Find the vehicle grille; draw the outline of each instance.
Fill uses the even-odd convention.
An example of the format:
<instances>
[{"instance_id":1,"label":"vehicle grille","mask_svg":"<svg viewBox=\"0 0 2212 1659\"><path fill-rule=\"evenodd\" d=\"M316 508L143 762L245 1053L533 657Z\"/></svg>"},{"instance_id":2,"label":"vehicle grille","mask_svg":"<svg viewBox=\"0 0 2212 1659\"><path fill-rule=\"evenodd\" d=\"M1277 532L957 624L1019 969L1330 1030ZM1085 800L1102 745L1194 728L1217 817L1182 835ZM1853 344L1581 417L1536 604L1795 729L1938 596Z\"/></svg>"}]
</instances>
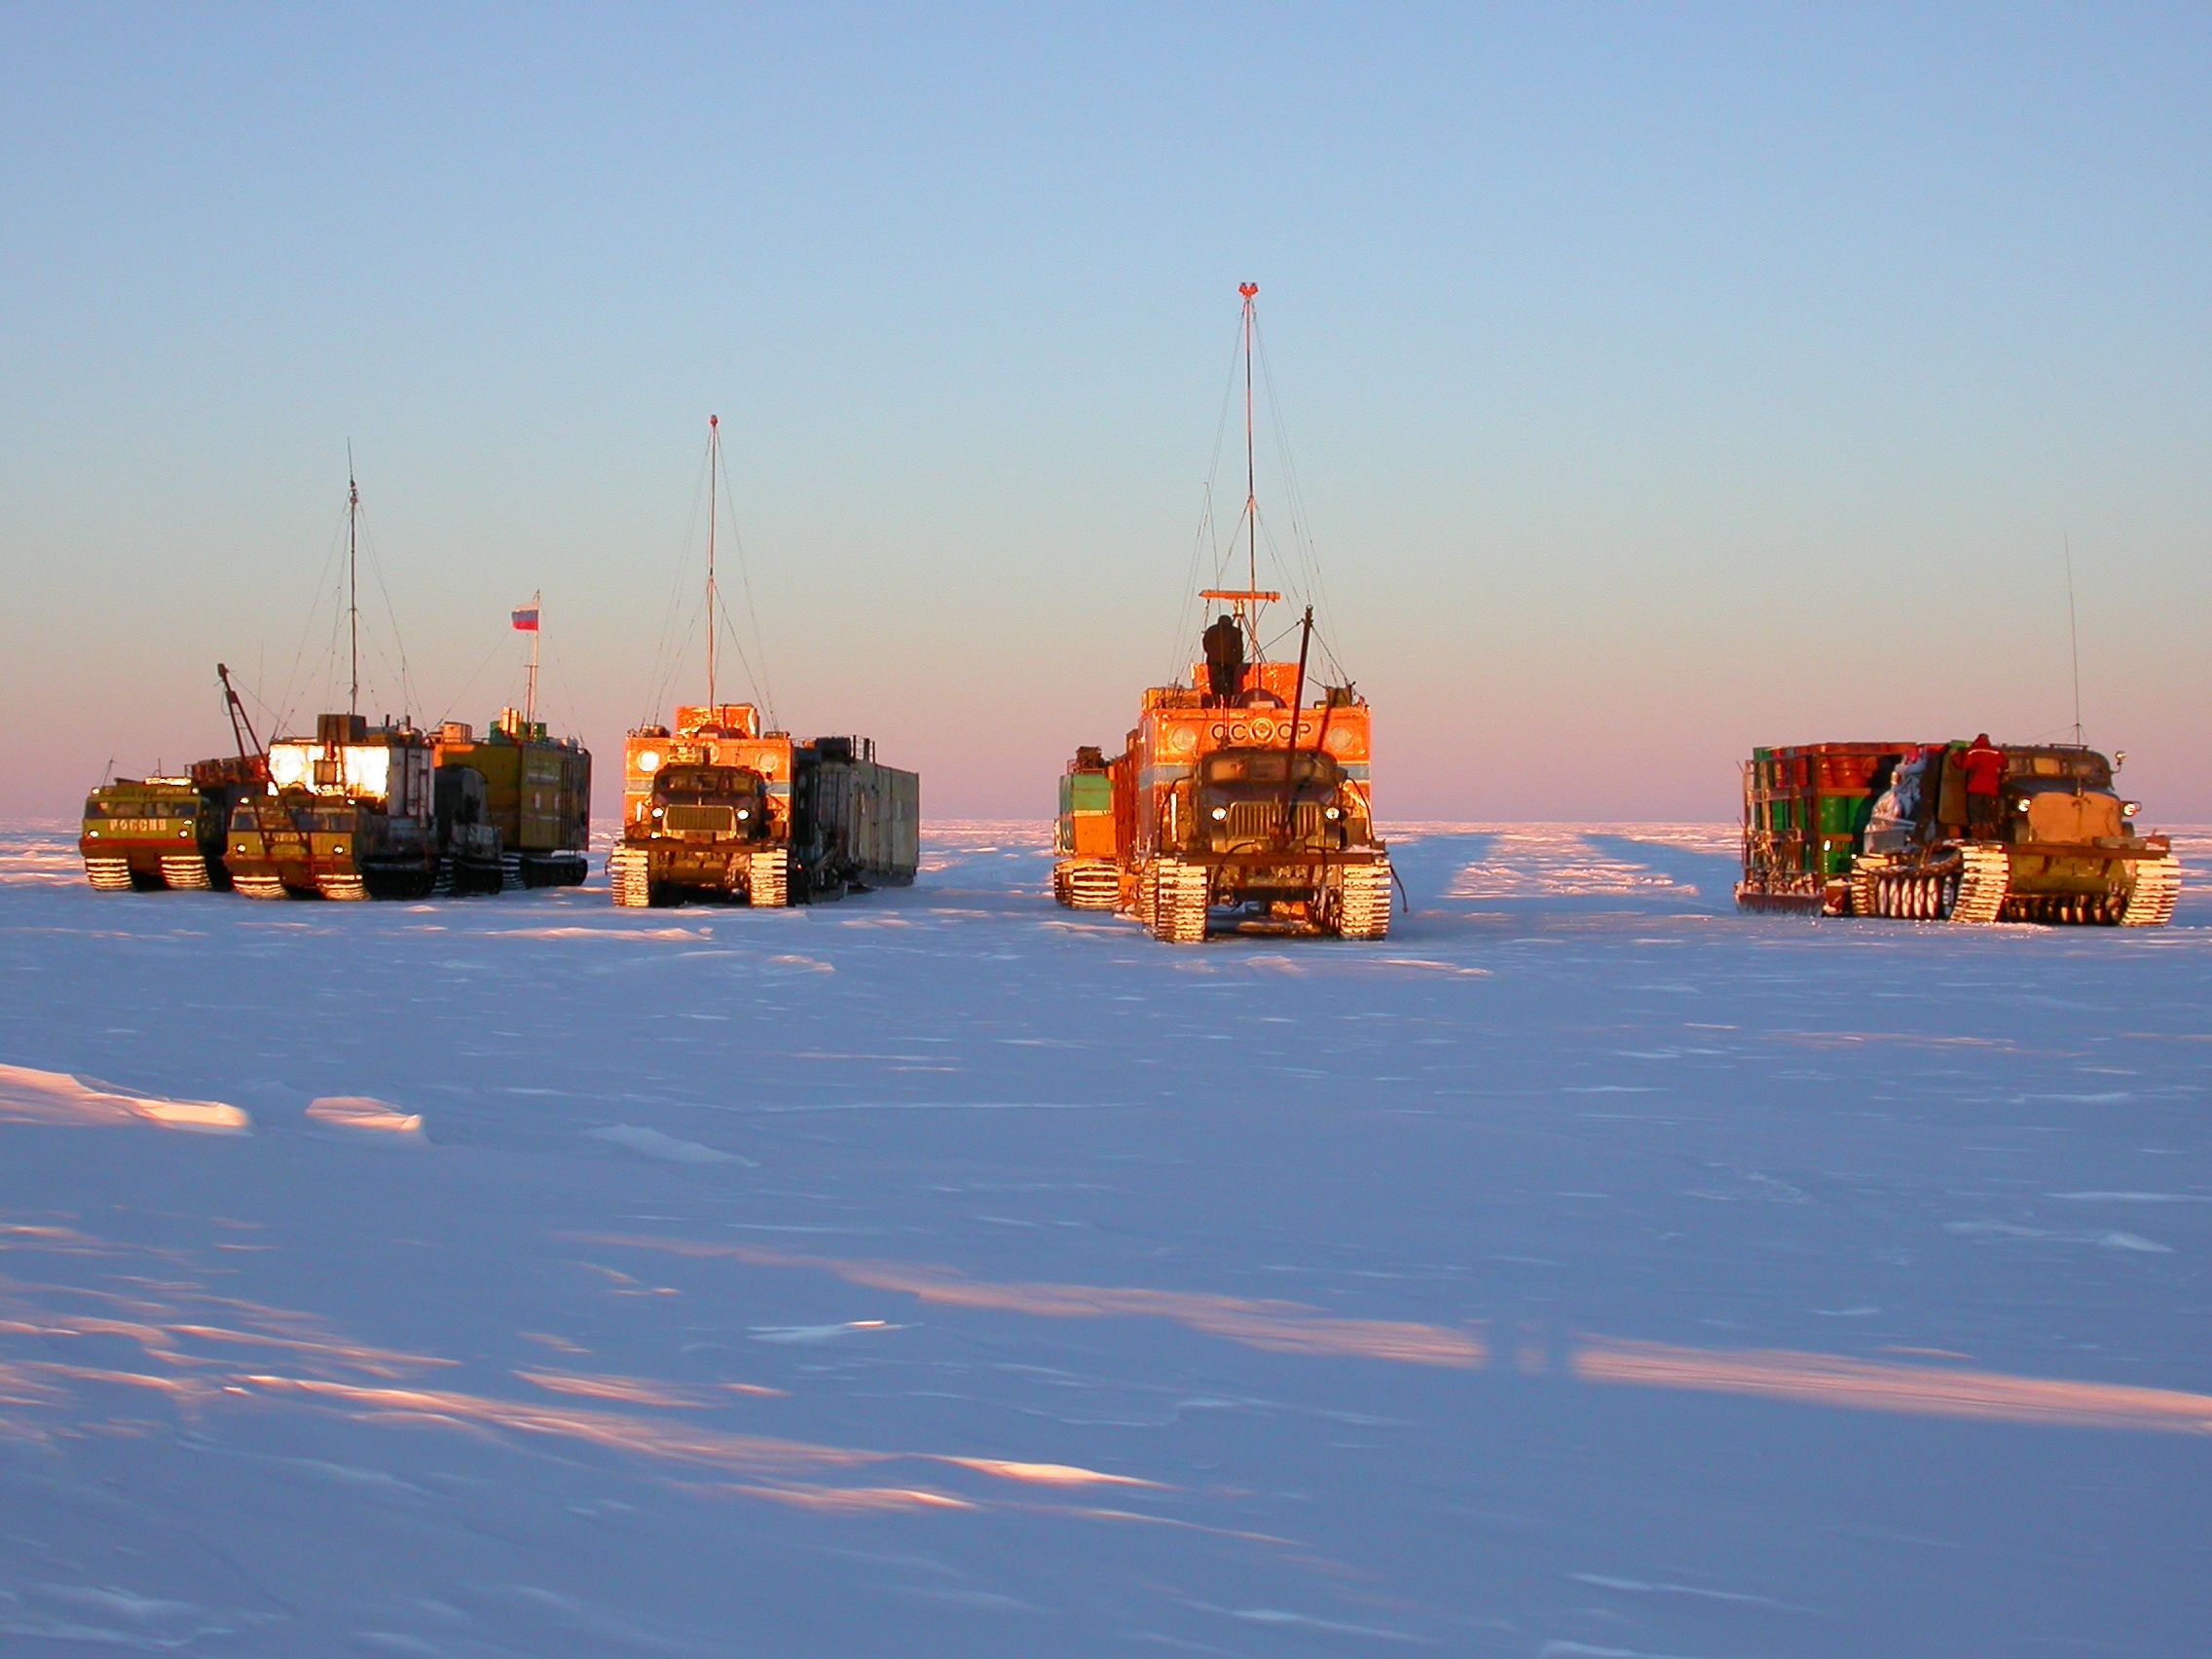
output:
<instances>
[{"instance_id":1,"label":"vehicle grille","mask_svg":"<svg viewBox=\"0 0 2212 1659\"><path fill-rule=\"evenodd\" d=\"M665 808L663 823L668 833L734 834L736 828L734 809L726 806L675 804Z\"/></svg>"},{"instance_id":2,"label":"vehicle grille","mask_svg":"<svg viewBox=\"0 0 2212 1659\"><path fill-rule=\"evenodd\" d=\"M1231 803L1226 828L1230 837L1238 840L1269 840L1280 835L1283 810L1279 801L1240 801ZM1304 840L1318 836L1322 824L1322 809L1319 804L1308 802L1296 804L1293 830L1293 839Z\"/></svg>"}]
</instances>

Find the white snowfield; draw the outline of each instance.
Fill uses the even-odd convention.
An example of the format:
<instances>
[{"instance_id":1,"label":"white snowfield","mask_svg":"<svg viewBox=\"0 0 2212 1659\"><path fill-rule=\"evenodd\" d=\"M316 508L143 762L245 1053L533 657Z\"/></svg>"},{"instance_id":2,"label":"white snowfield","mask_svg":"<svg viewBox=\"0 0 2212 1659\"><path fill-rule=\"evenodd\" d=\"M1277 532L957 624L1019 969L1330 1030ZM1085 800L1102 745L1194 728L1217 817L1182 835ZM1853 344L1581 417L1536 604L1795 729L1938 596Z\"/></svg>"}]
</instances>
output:
<instances>
[{"instance_id":1,"label":"white snowfield","mask_svg":"<svg viewBox=\"0 0 2212 1659\"><path fill-rule=\"evenodd\" d=\"M1402 829L1395 844L1412 909L1381 944L1237 938L1181 950L1050 903L1041 827L940 827L917 886L804 911L615 910L603 886L408 905L262 904L212 894L94 895L63 829L0 832L0 1654L756 1656L1494 1655L1571 1659L2200 1654L2212 1649L2212 903L2191 889L2171 929L2137 932L1738 917L1728 828L1518 826Z\"/></svg>"}]
</instances>

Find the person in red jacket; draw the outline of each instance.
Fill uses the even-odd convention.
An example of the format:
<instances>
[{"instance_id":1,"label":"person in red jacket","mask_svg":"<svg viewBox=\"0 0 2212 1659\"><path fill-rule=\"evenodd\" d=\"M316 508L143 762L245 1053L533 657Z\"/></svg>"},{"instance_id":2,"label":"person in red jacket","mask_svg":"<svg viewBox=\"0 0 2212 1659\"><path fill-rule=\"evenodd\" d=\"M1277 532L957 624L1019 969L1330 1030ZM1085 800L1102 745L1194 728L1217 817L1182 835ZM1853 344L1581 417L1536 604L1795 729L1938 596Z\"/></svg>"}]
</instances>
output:
<instances>
[{"instance_id":1,"label":"person in red jacket","mask_svg":"<svg viewBox=\"0 0 2212 1659\"><path fill-rule=\"evenodd\" d=\"M2006 768L2005 753L1992 744L1987 733L1983 731L1962 755L1959 762L1965 781L1970 834L1976 839L1995 839L1998 827L2001 787Z\"/></svg>"}]
</instances>

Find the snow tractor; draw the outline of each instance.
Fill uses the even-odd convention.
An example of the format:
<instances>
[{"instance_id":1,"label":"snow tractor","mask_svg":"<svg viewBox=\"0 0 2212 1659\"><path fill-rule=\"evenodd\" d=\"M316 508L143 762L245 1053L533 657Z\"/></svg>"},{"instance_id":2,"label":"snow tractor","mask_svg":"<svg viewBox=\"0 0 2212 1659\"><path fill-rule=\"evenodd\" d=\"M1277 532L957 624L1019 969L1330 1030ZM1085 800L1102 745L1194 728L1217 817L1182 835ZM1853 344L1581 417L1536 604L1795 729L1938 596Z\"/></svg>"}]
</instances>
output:
<instances>
[{"instance_id":1,"label":"snow tractor","mask_svg":"<svg viewBox=\"0 0 2212 1659\"><path fill-rule=\"evenodd\" d=\"M1165 942L1198 943L1213 929L1382 939L1389 928L1391 872L1384 844L1375 836L1369 792L1370 709L1348 686L1322 686L1315 700L1305 699L1306 649L1296 663L1243 660L1249 608L1280 595L1246 590L1206 595L1236 608L1208 629L1208 660L1194 666L1191 684L1150 688L1124 755L1102 768L1080 752L1063 787L1071 803L1062 836L1079 847L1098 845L1111 823L1116 904ZM1097 855L1078 852L1055 863L1055 893L1064 904L1097 908ZM1106 784L1112 811L1101 816L1094 805L1100 777Z\"/></svg>"},{"instance_id":2,"label":"snow tractor","mask_svg":"<svg viewBox=\"0 0 2212 1659\"><path fill-rule=\"evenodd\" d=\"M501 886L533 887L580 884L587 874L591 756L575 739L551 739L546 726L520 710L504 708L481 739L465 721L442 723L434 740L441 804L451 793L459 805L459 780L449 785L447 775L463 769L479 777L483 785L482 822L497 832ZM441 845L449 844L449 836L441 830Z\"/></svg>"},{"instance_id":3,"label":"snow tractor","mask_svg":"<svg viewBox=\"0 0 2212 1659\"><path fill-rule=\"evenodd\" d=\"M1845 744L1757 751L1745 773L1744 880L1738 887L1739 905L1927 920L2159 926L2171 920L2182 874L2168 836L2135 832L2138 805L2114 789L2114 761L2079 744L2007 746L1992 829L1977 836L1971 829L1961 742Z\"/></svg>"},{"instance_id":4,"label":"snow tractor","mask_svg":"<svg viewBox=\"0 0 2212 1659\"><path fill-rule=\"evenodd\" d=\"M786 732L762 732L757 709L749 703L680 707L673 729L649 725L628 735L622 840L608 857L609 883L614 903L627 907L670 903L688 898L719 898L770 908L911 881L918 866L918 775L877 763L870 740L842 736L796 742Z\"/></svg>"},{"instance_id":5,"label":"snow tractor","mask_svg":"<svg viewBox=\"0 0 2212 1659\"><path fill-rule=\"evenodd\" d=\"M183 776L122 779L100 786L88 795L81 826L80 850L91 885L102 892L159 889L226 890L233 884L223 861L226 829L237 801L268 793L267 761L224 665L216 666L238 748L238 756L199 761Z\"/></svg>"},{"instance_id":6,"label":"snow tractor","mask_svg":"<svg viewBox=\"0 0 2212 1659\"><path fill-rule=\"evenodd\" d=\"M1111 911L1119 905L1121 883L1118 856L1117 771L1123 767L1120 760L1109 764L1098 747L1081 747L1061 777L1054 830L1052 884L1053 898L1066 908Z\"/></svg>"},{"instance_id":7,"label":"snow tractor","mask_svg":"<svg viewBox=\"0 0 2212 1659\"><path fill-rule=\"evenodd\" d=\"M320 715L314 736L278 739L268 748L271 793L243 797L233 807L225 861L237 890L250 898L319 897L335 900L416 899L430 896L440 879L440 849L436 831L433 745L425 734L404 722L373 726L358 713ZM466 867L456 886L497 889L498 870L496 847L470 837L461 849Z\"/></svg>"},{"instance_id":8,"label":"snow tractor","mask_svg":"<svg viewBox=\"0 0 2212 1659\"><path fill-rule=\"evenodd\" d=\"M706 572L706 704L677 707L673 726L646 725L631 730L626 741L622 837L608 859L611 898L618 906L645 906L712 897L770 908L912 881L919 863L919 775L877 763L872 740L843 735L797 742L786 731L764 730L756 704L720 702L717 695L718 636L723 621L716 575L717 530L723 484L718 418L711 416L708 456L709 498Z\"/></svg>"},{"instance_id":9,"label":"snow tractor","mask_svg":"<svg viewBox=\"0 0 2212 1659\"><path fill-rule=\"evenodd\" d=\"M225 828L236 800L266 791L266 775L240 761L218 759L197 763L186 776L120 779L92 791L85 804L79 845L91 885L101 892L161 889L229 889L232 881L223 861Z\"/></svg>"},{"instance_id":10,"label":"snow tractor","mask_svg":"<svg viewBox=\"0 0 2212 1659\"><path fill-rule=\"evenodd\" d=\"M1370 795L1370 708L1350 685L1309 682L1309 660L1315 638L1312 606L1305 608L1296 661L1267 661L1260 622L1263 608L1283 596L1257 586L1260 524L1253 444L1254 283L1241 283L1240 353L1244 377L1246 491L1243 514L1227 549L1245 551L1245 586L1201 590L1200 602L1216 609L1187 682L1148 688L1123 753L1109 761L1099 748L1081 748L1061 778L1052 888L1057 903L1073 908L1118 908L1165 942L1198 943L1214 928L1379 940L1388 932L1392 874L1384 844L1375 835Z\"/></svg>"}]
</instances>

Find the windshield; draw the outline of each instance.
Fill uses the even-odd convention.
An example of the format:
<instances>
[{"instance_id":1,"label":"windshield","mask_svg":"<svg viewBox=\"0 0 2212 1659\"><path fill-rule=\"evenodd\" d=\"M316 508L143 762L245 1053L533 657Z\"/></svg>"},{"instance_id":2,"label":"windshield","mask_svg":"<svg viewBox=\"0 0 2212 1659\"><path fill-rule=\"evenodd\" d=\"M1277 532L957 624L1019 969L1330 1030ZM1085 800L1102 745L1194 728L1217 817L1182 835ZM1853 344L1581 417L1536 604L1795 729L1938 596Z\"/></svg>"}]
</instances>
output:
<instances>
[{"instance_id":1,"label":"windshield","mask_svg":"<svg viewBox=\"0 0 2212 1659\"><path fill-rule=\"evenodd\" d=\"M759 783L759 775L746 767L694 764L671 766L662 772L656 782L655 793L664 798L694 797L724 797L755 793Z\"/></svg>"},{"instance_id":2,"label":"windshield","mask_svg":"<svg viewBox=\"0 0 2212 1659\"><path fill-rule=\"evenodd\" d=\"M2111 765L2105 756L2092 751L2065 748L2013 749L2007 752L2007 781L2016 784L2046 781L2056 781L2100 790L2112 787Z\"/></svg>"},{"instance_id":3,"label":"windshield","mask_svg":"<svg viewBox=\"0 0 2212 1659\"><path fill-rule=\"evenodd\" d=\"M1331 756L1302 750L1293 756L1280 750L1227 750L1206 756L1202 763L1202 782L1208 786L1246 784L1282 786L1289 778L1288 769L1294 761L1296 783L1301 786L1333 787L1341 778L1341 768Z\"/></svg>"}]
</instances>

